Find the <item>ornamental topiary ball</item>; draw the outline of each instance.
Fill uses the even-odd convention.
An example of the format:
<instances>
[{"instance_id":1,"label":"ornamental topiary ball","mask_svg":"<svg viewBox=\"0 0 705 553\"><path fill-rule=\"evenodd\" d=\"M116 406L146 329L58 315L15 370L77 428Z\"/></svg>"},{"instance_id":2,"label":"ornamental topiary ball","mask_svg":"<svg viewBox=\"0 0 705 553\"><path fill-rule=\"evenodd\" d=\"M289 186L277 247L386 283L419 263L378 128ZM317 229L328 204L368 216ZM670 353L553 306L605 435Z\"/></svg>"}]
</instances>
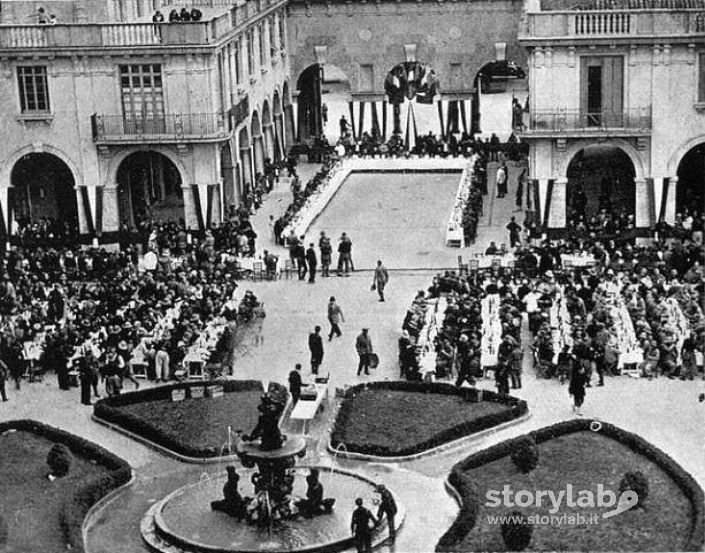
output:
<instances>
[{"instance_id":1,"label":"ornamental topiary ball","mask_svg":"<svg viewBox=\"0 0 705 553\"><path fill-rule=\"evenodd\" d=\"M506 547L508 551L521 551L525 549L529 546L532 537L533 527L522 513L518 511L513 511L507 515L507 520L501 524L501 532Z\"/></svg>"},{"instance_id":2,"label":"ornamental topiary ball","mask_svg":"<svg viewBox=\"0 0 705 553\"><path fill-rule=\"evenodd\" d=\"M620 483L619 488L620 495L628 490L635 492L638 497L638 502L630 509L634 509L638 507L644 508L644 504L648 496L649 490L648 480L642 472L638 471L625 473Z\"/></svg>"},{"instance_id":3,"label":"ornamental topiary ball","mask_svg":"<svg viewBox=\"0 0 705 553\"><path fill-rule=\"evenodd\" d=\"M50 475L57 477L62 477L68 474L73 460L71 452L64 444L54 444L50 450L47 459L47 463L50 469Z\"/></svg>"},{"instance_id":4,"label":"ornamental topiary ball","mask_svg":"<svg viewBox=\"0 0 705 553\"><path fill-rule=\"evenodd\" d=\"M513 462L522 473L527 473L535 469L538 464L539 458L539 454L537 445L535 441L532 437L521 437L515 444L511 456Z\"/></svg>"}]
</instances>

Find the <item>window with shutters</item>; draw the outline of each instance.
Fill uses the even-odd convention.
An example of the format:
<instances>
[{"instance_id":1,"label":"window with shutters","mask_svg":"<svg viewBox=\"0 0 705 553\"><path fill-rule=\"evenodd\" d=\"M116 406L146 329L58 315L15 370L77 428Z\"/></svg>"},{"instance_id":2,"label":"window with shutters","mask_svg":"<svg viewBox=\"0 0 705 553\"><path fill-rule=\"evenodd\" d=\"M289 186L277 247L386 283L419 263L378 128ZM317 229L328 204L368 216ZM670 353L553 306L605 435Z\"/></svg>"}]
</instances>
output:
<instances>
[{"instance_id":1,"label":"window with shutters","mask_svg":"<svg viewBox=\"0 0 705 553\"><path fill-rule=\"evenodd\" d=\"M160 64L133 64L119 66L124 123L126 132L149 133L163 132L165 111L164 106L162 73Z\"/></svg>"},{"instance_id":2,"label":"window with shutters","mask_svg":"<svg viewBox=\"0 0 705 553\"><path fill-rule=\"evenodd\" d=\"M18 68L18 80L21 112L24 114L33 114L48 113L50 110L50 104L46 66L22 66Z\"/></svg>"}]
</instances>

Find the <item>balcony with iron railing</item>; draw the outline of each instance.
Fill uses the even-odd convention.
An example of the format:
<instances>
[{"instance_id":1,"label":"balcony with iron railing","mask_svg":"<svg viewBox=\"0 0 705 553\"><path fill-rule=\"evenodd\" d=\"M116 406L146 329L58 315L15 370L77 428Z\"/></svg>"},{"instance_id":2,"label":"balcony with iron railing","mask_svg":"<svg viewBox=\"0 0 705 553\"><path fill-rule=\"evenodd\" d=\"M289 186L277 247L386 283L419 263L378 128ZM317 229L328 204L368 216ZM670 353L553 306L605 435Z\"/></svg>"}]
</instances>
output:
<instances>
[{"instance_id":1,"label":"balcony with iron railing","mask_svg":"<svg viewBox=\"0 0 705 553\"><path fill-rule=\"evenodd\" d=\"M589 41L598 40L602 38L627 40L670 37L687 41L693 40L697 36L705 36L705 11L701 9L667 10L652 10L588 10L584 11L568 10L525 13L519 35L520 41L525 42L552 40Z\"/></svg>"},{"instance_id":2,"label":"balcony with iron railing","mask_svg":"<svg viewBox=\"0 0 705 553\"><path fill-rule=\"evenodd\" d=\"M178 143L218 142L226 139L231 135L224 116L220 113L190 114L138 115L110 115L92 114L91 119L92 130L94 142L100 144Z\"/></svg>"},{"instance_id":3,"label":"balcony with iron railing","mask_svg":"<svg viewBox=\"0 0 705 553\"><path fill-rule=\"evenodd\" d=\"M0 51L21 49L26 50L49 49L84 50L100 48L206 46L216 43L231 33L241 30L258 21L273 10L280 8L286 4L286 0L252 0L245 3L229 6L223 6L223 13L208 20L185 22L163 23L141 22L75 23L48 25L0 25Z\"/></svg>"},{"instance_id":4,"label":"balcony with iron railing","mask_svg":"<svg viewBox=\"0 0 705 553\"><path fill-rule=\"evenodd\" d=\"M534 110L529 113L529 125L521 134L525 138L581 136L642 136L651 134L652 121L650 108L633 108L615 112L611 111L591 112L579 110Z\"/></svg>"}]
</instances>

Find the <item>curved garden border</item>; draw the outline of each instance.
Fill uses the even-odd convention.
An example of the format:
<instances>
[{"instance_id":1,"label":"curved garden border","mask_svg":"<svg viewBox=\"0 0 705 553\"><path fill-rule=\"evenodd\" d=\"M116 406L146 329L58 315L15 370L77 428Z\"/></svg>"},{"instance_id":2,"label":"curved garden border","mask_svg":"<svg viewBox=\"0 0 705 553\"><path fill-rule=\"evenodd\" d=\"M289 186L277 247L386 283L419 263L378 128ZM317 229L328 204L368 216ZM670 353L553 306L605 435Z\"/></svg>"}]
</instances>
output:
<instances>
[{"instance_id":1,"label":"curved garden border","mask_svg":"<svg viewBox=\"0 0 705 553\"><path fill-rule=\"evenodd\" d=\"M67 543L78 552L85 552L83 526L86 516L93 506L110 493L127 484L132 480L132 470L127 462L94 443L64 431L33 420L22 419L0 423L0 434L10 430L25 431L65 445L73 452L89 460L97 462L110 470L109 476L91 478L75 489L71 495L65 498L59 513L59 523Z\"/></svg>"},{"instance_id":2,"label":"curved garden border","mask_svg":"<svg viewBox=\"0 0 705 553\"><path fill-rule=\"evenodd\" d=\"M637 435L606 422L598 421L602 427L596 431L592 426L595 421L582 419L575 419L554 424L508 440L472 455L454 465L445 485L461 505L460 511L455 521L438 542L436 552L454 552L457 545L475 526L478 513L478 504L477 491L471 479L463 474L466 471L510 455L518 441L530 436L534 438L537 444L568 434L589 430L601 432L645 457L657 465L672 478L692 504L692 528L690 536L684 548L685 551L701 551L705 538L705 518L704 493L693 477L664 452Z\"/></svg>"},{"instance_id":3,"label":"curved garden border","mask_svg":"<svg viewBox=\"0 0 705 553\"><path fill-rule=\"evenodd\" d=\"M172 390L184 390L216 384L222 385L224 394L251 391L264 392L262 382L257 380L222 380L211 382L187 382L155 387L99 400L94 407L93 420L117 431L150 447L184 462L195 463L206 463L233 458L233 454L223 455L215 448L194 448L165 434L146 420L133 416L117 407L150 401L170 400ZM285 388L279 384L271 382L270 387L275 386L280 394L288 394Z\"/></svg>"},{"instance_id":4,"label":"curved garden border","mask_svg":"<svg viewBox=\"0 0 705 553\"><path fill-rule=\"evenodd\" d=\"M478 433L516 420L528 414L528 407L525 401L511 396L501 395L491 391L474 388L459 388L447 383L437 383L394 381L379 381L354 386L346 390L343 402L336 417L328 447L329 451L352 458L369 458L393 460L408 460L429 450L448 445ZM343 441L341 428L347 423L351 413L352 406L350 401L359 390L385 390L452 395L460 396L469 401L477 401L478 393L482 392L482 401L487 401L501 403L511 408L501 413L487 415L444 430L429 439L407 448L391 451L381 447L371 447L365 443L347 443ZM346 447L346 453L339 451L341 443Z\"/></svg>"}]
</instances>

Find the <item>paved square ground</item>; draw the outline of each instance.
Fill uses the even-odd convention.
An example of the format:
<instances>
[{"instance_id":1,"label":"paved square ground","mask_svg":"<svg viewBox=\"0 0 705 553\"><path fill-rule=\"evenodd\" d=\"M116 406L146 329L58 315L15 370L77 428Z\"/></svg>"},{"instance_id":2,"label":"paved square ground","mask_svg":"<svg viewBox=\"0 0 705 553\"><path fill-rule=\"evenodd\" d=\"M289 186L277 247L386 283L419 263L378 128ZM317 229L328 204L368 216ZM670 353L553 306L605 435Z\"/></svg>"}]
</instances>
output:
<instances>
[{"instance_id":1,"label":"paved square ground","mask_svg":"<svg viewBox=\"0 0 705 553\"><path fill-rule=\"evenodd\" d=\"M377 259L382 259L389 269L407 268L432 268L457 266L457 249L445 248L445 232L449 216L454 203L461 173L430 173L353 173L347 178L329 204L316 220L307 233L307 241L317 242L320 231L325 231L332 239L335 250L341 233L346 231L353 243L353 259L356 270L374 268ZM337 251L333 262L337 264Z\"/></svg>"}]
</instances>

